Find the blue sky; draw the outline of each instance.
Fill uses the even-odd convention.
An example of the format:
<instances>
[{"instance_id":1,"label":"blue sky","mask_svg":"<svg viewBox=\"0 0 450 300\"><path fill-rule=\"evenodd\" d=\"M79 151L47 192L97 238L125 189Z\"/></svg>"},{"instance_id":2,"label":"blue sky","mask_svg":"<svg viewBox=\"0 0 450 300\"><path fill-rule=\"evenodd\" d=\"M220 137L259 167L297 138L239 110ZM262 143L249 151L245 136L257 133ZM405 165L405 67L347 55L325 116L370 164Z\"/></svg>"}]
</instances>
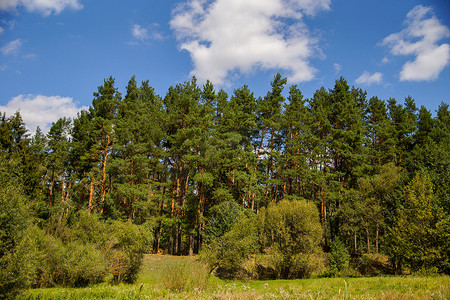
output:
<instances>
[{"instance_id":1,"label":"blue sky","mask_svg":"<svg viewBox=\"0 0 450 300\"><path fill-rule=\"evenodd\" d=\"M135 74L138 81L148 80L157 93L164 96L170 86L188 80L194 75L202 82L209 78L217 89L224 88L229 94L246 83L256 96L264 96L270 88L270 82L277 71L288 78L289 84L297 84L307 99L322 86L332 88L335 80L344 75L349 83L367 91L368 97L377 96L382 99L396 98L401 104L409 94L415 99L418 107L424 105L434 113L441 102L449 103L450 69L450 1L381 0L377 1L339 0L136 0L129 1L107 0L0 0L0 111L10 115L19 110L31 132L38 126L47 131L51 123L64 116L71 117L91 103L95 91L105 78L113 76L120 91L124 94L127 81Z\"/></svg>"}]
</instances>

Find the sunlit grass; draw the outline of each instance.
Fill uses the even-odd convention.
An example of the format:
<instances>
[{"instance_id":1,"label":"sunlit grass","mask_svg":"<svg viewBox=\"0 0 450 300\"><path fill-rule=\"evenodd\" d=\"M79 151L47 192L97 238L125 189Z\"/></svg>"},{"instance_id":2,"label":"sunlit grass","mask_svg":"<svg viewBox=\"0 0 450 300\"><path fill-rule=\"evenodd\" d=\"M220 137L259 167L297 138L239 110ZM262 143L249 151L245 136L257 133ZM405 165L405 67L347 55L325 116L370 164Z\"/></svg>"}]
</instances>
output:
<instances>
[{"instance_id":1,"label":"sunlit grass","mask_svg":"<svg viewBox=\"0 0 450 300\"><path fill-rule=\"evenodd\" d=\"M179 299L450 299L450 276L422 277L411 276L356 278L320 278L296 280L247 281L224 281L212 276L206 284L201 279L202 274L198 275L200 279L192 280L182 285L183 288L178 290L171 287L167 280L174 280L174 276L181 272L179 276L197 276L200 265L195 258L153 255L146 255L143 268L136 284L112 286L106 283L85 288L60 288L27 290L18 298L23 299Z\"/></svg>"}]
</instances>

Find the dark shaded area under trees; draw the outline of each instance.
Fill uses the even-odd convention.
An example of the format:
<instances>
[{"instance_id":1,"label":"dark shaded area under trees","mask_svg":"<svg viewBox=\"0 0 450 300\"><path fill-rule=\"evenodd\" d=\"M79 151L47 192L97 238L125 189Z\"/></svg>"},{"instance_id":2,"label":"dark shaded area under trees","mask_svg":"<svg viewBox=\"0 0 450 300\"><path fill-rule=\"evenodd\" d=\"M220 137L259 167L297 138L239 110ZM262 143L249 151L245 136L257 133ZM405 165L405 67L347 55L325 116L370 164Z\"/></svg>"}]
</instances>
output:
<instances>
[{"instance_id":1,"label":"dark shaded area under trees","mask_svg":"<svg viewBox=\"0 0 450 300\"><path fill-rule=\"evenodd\" d=\"M286 79L277 73L271 83L271 90L263 97L256 97L245 84L230 96L222 90L216 91L211 81L199 87L195 79L170 87L165 97L158 96L147 80L139 85L132 76L122 97L111 76L99 86L89 110L80 112L74 120L63 118L54 123L46 136L39 129L31 138L18 112L12 116L0 115L1 191L2 195L0 263L2 271L8 268L30 270L19 283L1 272L2 290L12 289L13 285L39 286L38 278L47 284L82 284L98 280L78 278L45 281L42 277L46 271L21 267L17 261L23 255L22 263L35 260L29 253L41 253L47 247L92 247L79 251L97 255L109 248L123 256L122 260L111 259L111 263L129 260L130 270L138 253L162 250L173 255L192 255L204 251L211 266L233 269L250 255L272 252L281 268L270 270L259 264L268 277L285 278L306 276L312 272L305 269L291 271L285 266L306 258L297 256L329 252L329 263L334 274L347 265L337 259L346 255L354 261L367 261L369 254L383 254L389 257L393 272L401 273L404 268L415 271L432 269L449 274L450 225L449 208L450 167L449 134L450 119L448 104L442 103L434 116L424 107L417 108L413 99L408 96L401 105L395 99L381 100L376 97L368 98L362 89L349 86L344 78L339 78L331 89L321 88L306 100L297 86L292 85L284 98ZM127 241L126 236L106 237L100 233L87 237L93 231L79 226L91 217L94 228L121 228L118 232L141 232L143 241ZM231 250L228 254L214 252L221 243ZM117 271L131 282L135 275ZM297 226L310 223L314 231ZM233 237L241 242L240 247L233 245ZM29 243L30 234L39 237ZM111 265L98 267L111 270ZM231 253L236 246L240 253ZM314 210L305 216L313 204ZM34 246L34 251L24 250Z\"/></svg>"}]
</instances>

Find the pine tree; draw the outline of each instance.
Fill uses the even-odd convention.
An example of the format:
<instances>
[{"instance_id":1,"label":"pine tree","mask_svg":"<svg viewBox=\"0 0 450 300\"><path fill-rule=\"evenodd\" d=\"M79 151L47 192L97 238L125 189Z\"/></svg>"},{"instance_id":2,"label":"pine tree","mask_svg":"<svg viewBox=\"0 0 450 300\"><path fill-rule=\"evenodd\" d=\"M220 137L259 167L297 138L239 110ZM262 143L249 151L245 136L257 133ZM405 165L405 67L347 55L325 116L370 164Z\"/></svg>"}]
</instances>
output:
<instances>
[{"instance_id":1,"label":"pine tree","mask_svg":"<svg viewBox=\"0 0 450 300\"><path fill-rule=\"evenodd\" d=\"M288 196L307 196L308 183L311 178L311 169L308 163L308 159L310 159L312 131L311 133L311 125L312 117L311 112L306 105L306 101L296 85L290 87L289 95L288 99L289 103L285 105L283 120L283 141L284 149L282 159L282 163L279 164L277 173L283 174L283 195Z\"/></svg>"},{"instance_id":2,"label":"pine tree","mask_svg":"<svg viewBox=\"0 0 450 300\"><path fill-rule=\"evenodd\" d=\"M277 200L279 186L281 182L276 177L276 165L279 158L281 149L280 140L281 136L280 133L282 118L282 109L285 99L282 94L282 92L287 81L287 79L282 77L280 73L277 73L271 83L272 90L268 92L264 98L258 98L257 105L257 114L259 137L256 148L257 156L265 158L258 161L267 170L264 170L265 200L266 203Z\"/></svg>"},{"instance_id":3,"label":"pine tree","mask_svg":"<svg viewBox=\"0 0 450 300\"><path fill-rule=\"evenodd\" d=\"M53 123L47 135L48 154L46 158L47 166L46 166L49 172L48 202L50 207L54 204L57 190L61 190L61 198L62 202L67 202L67 180L69 176L67 165L69 153L71 124L71 120L64 117Z\"/></svg>"}]
</instances>

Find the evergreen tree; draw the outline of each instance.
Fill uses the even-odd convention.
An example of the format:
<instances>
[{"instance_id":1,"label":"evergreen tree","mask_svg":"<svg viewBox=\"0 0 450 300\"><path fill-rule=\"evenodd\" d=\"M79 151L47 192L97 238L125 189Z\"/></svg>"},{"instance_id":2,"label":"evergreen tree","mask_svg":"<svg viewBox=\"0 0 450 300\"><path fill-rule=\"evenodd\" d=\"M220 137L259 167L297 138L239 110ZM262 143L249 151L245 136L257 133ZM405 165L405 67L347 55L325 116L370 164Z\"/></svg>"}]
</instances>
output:
<instances>
[{"instance_id":1,"label":"evergreen tree","mask_svg":"<svg viewBox=\"0 0 450 300\"><path fill-rule=\"evenodd\" d=\"M276 165L279 158L281 149L280 140L281 136L280 133L282 118L282 109L285 99L281 94L288 79L282 77L278 72L271 83L272 90L263 98L258 98L257 105L257 114L259 137L256 148L258 158L265 158L258 161L262 166L264 177L265 193L265 202L273 201L277 200L279 186L281 182L276 176Z\"/></svg>"},{"instance_id":2,"label":"evergreen tree","mask_svg":"<svg viewBox=\"0 0 450 300\"><path fill-rule=\"evenodd\" d=\"M370 142L370 159L375 172L378 170L380 166L392 161L394 155L393 151L394 141L393 137L394 133L394 129L392 122L387 113L387 108L385 102L376 97L369 98L368 109L368 135Z\"/></svg>"},{"instance_id":3,"label":"evergreen tree","mask_svg":"<svg viewBox=\"0 0 450 300\"><path fill-rule=\"evenodd\" d=\"M310 158L312 133L311 126L312 117L311 112L306 105L306 101L303 96L300 90L295 85L290 87L289 95L288 99L289 103L285 105L283 120L283 150L282 162L278 166L278 173L283 174L283 195L288 196L298 195L299 196L307 196L308 183L310 180L312 171L308 162Z\"/></svg>"}]
</instances>

